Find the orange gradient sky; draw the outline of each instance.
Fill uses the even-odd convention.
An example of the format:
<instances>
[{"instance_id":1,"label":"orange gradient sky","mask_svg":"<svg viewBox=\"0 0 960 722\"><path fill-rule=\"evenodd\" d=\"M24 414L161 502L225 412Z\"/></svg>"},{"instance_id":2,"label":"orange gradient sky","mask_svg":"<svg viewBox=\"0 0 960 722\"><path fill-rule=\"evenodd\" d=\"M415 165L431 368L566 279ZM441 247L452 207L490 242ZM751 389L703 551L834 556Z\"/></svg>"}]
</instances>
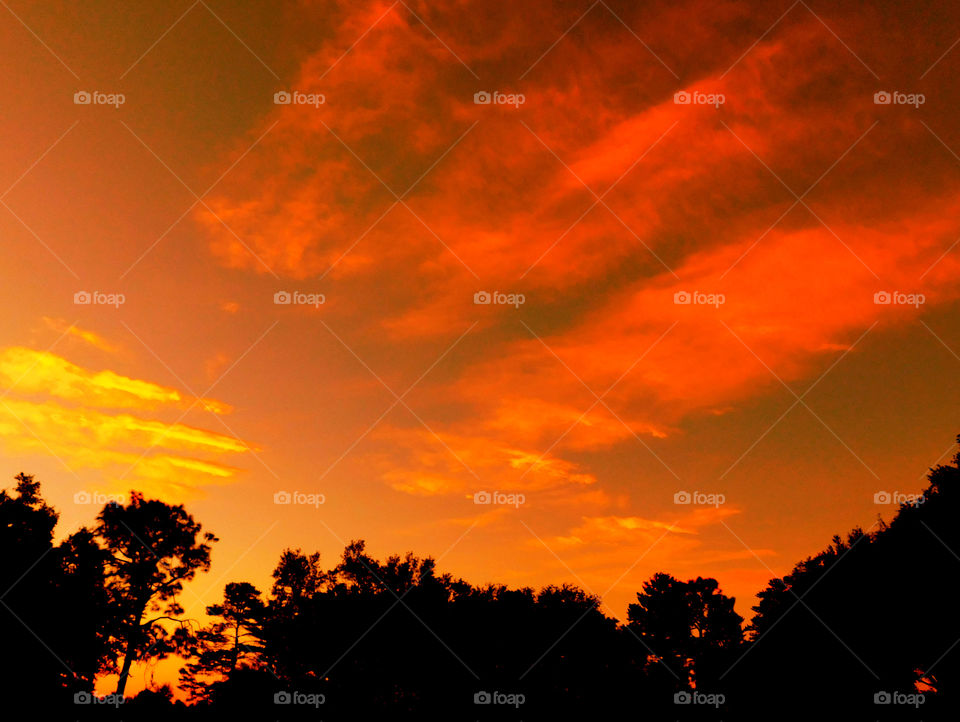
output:
<instances>
[{"instance_id":1,"label":"orange gradient sky","mask_svg":"<svg viewBox=\"0 0 960 722\"><path fill-rule=\"evenodd\" d=\"M331 567L348 539L364 538L375 555L413 550L471 581L529 585L574 582L599 595L619 618L643 581L656 571L716 577L745 617L764 583L857 524L866 528L896 508L873 503L877 491L918 492L924 471L954 451L960 343L960 127L957 123L960 11L951 3L695 2L307 2L33 3L11 0L0 8L0 304L0 446L6 474L35 473L61 516L60 535L92 522L100 500L135 489L188 507L218 537L212 571L191 584L181 600L194 617L234 579L269 588L269 575L284 546L320 551ZM124 95L123 105L75 104L77 91ZM277 91L322 94L323 104L275 104ZM520 105L476 104L478 91L523 95ZM324 495L322 505L274 503L280 491ZM674 503L679 491L724 495L721 505ZM277 292L323 294L324 303L277 305ZM522 495L522 505L473 503L480 491ZM480 291L523 295L520 305L474 303ZM122 304L75 304L77 292L122 295ZM676 293L722 294L723 304L677 304ZM677 103L677 92L722 94L723 104ZM878 91L922 96L923 104L875 103ZM878 292L919 299L917 303L875 303ZM158 679L175 679L176 664L166 664Z\"/></svg>"}]
</instances>

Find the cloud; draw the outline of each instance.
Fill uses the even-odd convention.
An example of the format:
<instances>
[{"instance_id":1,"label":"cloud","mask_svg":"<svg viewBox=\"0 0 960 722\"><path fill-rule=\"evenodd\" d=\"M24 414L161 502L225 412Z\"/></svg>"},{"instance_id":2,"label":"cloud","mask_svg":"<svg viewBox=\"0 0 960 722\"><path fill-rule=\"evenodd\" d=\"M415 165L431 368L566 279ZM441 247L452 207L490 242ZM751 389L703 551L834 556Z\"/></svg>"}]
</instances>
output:
<instances>
[{"instance_id":1,"label":"cloud","mask_svg":"<svg viewBox=\"0 0 960 722\"><path fill-rule=\"evenodd\" d=\"M104 339L102 336L92 331L79 328L76 324L69 324L62 319L55 319L48 317L43 317L42 319L45 325L49 328L60 334L67 335L72 338L77 339L93 347L105 352L112 353L117 351L118 347Z\"/></svg>"},{"instance_id":2,"label":"cloud","mask_svg":"<svg viewBox=\"0 0 960 722\"><path fill-rule=\"evenodd\" d=\"M696 535L699 528L720 523L723 519L740 513L738 509L727 507L710 508L693 510L672 521L653 520L635 516L618 516L584 517L582 523L571 530L569 535L553 537L549 543L557 548L613 544L611 545L646 543L652 544L666 535Z\"/></svg>"},{"instance_id":3,"label":"cloud","mask_svg":"<svg viewBox=\"0 0 960 722\"><path fill-rule=\"evenodd\" d=\"M423 496L454 495L463 497L488 488L506 492L548 492L574 488L596 484L596 478L569 461L506 445L493 438L474 434L432 433L426 429L404 429L386 426L371 435L386 452L381 456L375 456L383 479L396 490ZM402 455L398 460L398 449Z\"/></svg>"},{"instance_id":4,"label":"cloud","mask_svg":"<svg viewBox=\"0 0 960 722\"><path fill-rule=\"evenodd\" d=\"M253 448L241 439L175 421L171 423L145 416L180 410L182 417L193 405L219 415L231 411L228 405L212 399L193 399L172 388L118 374L110 370L90 371L50 352L12 346L0 351L0 378L7 392L0 402L0 439L8 453L51 455L63 462L74 473L86 469L99 470L107 486L121 492L133 488L174 500L197 495L205 485L230 483L240 470L213 458L202 458L198 455L244 454Z\"/></svg>"},{"instance_id":5,"label":"cloud","mask_svg":"<svg viewBox=\"0 0 960 722\"><path fill-rule=\"evenodd\" d=\"M269 126L272 130L207 198L208 206L237 232L243 244L204 209L195 211L212 253L229 267L337 284L339 302L323 310L351 344L376 338L429 368L428 340L455 339L472 320L477 322L464 346L416 390L424 407L437 412L430 431L385 422L371 438L370 460L388 486L410 495L456 497L493 487L577 500L587 485L603 488L604 473L581 455L678 435L698 415L723 414L824 369L876 323L877 333L957 299L958 254L945 253L959 236L956 163L910 109L873 105L876 80L849 48L890 49L867 18L838 6L823 21L799 5L768 35L771 22L741 3L659 3L591 10L571 33L563 33L579 17L549 3L528 3L523 20L487 3L462 2L455 11L427 4L410 5L431 30L403 6L363 2L335 5L324 42L304 60L290 86L327 95L323 107L274 106L236 147L243 150ZM474 305L479 290L524 293L521 308ZM473 103L476 90L524 93L520 108ZM923 307L874 303L881 291L925 294ZM677 104L676 91L723 94L723 105ZM932 103L924 109L924 124L949 127L952 109ZM641 531L595 521L582 538ZM677 304L676 294L722 295L722 305ZM658 29L647 50L636 39L643 27ZM844 44L823 24L843 29Z\"/></svg>"},{"instance_id":6,"label":"cloud","mask_svg":"<svg viewBox=\"0 0 960 722\"><path fill-rule=\"evenodd\" d=\"M49 351L39 351L23 347L10 347L0 351L0 378L5 386L15 388L21 393L38 393L69 401L82 402L96 407L154 409L164 405L187 409L196 401L201 407L218 414L229 413L231 407L221 402L210 399L189 399L175 389L150 382L121 375L109 370L89 371Z\"/></svg>"}]
</instances>

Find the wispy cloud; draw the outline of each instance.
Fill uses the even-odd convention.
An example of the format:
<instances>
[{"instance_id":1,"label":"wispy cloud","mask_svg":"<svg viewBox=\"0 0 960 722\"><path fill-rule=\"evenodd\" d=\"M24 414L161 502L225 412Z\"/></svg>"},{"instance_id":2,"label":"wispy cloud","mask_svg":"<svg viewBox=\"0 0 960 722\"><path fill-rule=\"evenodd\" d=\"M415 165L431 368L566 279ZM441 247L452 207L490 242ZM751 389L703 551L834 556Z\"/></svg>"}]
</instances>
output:
<instances>
[{"instance_id":1,"label":"wispy cloud","mask_svg":"<svg viewBox=\"0 0 960 722\"><path fill-rule=\"evenodd\" d=\"M22 347L0 349L0 381L6 394L0 409L0 437L8 453L36 453L56 456L72 470L89 469L100 471L106 487L135 488L172 498L196 495L205 485L229 483L240 470L217 459L222 454L245 454L252 446L232 436L181 423L163 421L160 417L179 410L181 416L194 405L218 415L231 411L228 405L212 399L194 399L173 388L119 374L108 369L93 371L83 368L54 353ZM215 454L214 458L200 458L204 454Z\"/></svg>"}]
</instances>

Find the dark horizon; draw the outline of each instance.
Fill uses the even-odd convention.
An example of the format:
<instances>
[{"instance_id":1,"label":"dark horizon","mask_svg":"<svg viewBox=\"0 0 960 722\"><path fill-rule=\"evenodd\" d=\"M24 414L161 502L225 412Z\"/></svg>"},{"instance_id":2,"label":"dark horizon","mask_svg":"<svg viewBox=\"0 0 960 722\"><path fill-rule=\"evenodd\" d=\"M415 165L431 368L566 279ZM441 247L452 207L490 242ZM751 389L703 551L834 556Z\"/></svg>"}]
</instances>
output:
<instances>
[{"instance_id":1,"label":"dark horizon","mask_svg":"<svg viewBox=\"0 0 960 722\"><path fill-rule=\"evenodd\" d=\"M601 599L574 585L513 588L496 584L474 586L438 568L434 559L407 552L379 561L368 554L362 539L348 543L338 563L325 569L318 552L284 549L267 594L246 581L226 582L221 601L206 608L209 625L185 617L179 601L183 584L210 570L210 550L219 540L185 509L132 492L127 503L109 502L95 522L53 545L57 514L43 499L40 481L18 474L14 491L0 490L0 587L5 588L2 633L20 662L3 676L11 688L44 699L51 712L103 717L224 719L243 713L295 719L317 714L353 719L359 710L399 718L555 719L557 715L617 714L631 698L655 718L759 719L771 703L790 697L796 710L830 709L838 718L880 714L883 719L945 719L956 710L954 684L960 654L943 642L960 628L944 590L954 543L960 543L955 519L960 509L960 451L951 464L931 470L925 492L900 506L893 520L833 537L832 543L759 591L752 619L743 620L714 578L679 579L659 572L646 581L621 622L601 612ZM132 696L125 693L132 669L168 658L181 661L179 686L152 685ZM73 619L55 612L67 596L75 601ZM117 686L110 692L97 691L113 678Z\"/></svg>"}]
</instances>

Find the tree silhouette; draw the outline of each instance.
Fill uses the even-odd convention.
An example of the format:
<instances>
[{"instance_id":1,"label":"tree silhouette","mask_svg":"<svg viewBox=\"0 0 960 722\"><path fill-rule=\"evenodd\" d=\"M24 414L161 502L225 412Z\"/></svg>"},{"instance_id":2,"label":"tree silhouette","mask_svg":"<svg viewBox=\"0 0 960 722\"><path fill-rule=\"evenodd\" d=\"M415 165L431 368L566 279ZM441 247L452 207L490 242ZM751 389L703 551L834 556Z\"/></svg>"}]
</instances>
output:
<instances>
[{"instance_id":1,"label":"tree silhouette","mask_svg":"<svg viewBox=\"0 0 960 722\"><path fill-rule=\"evenodd\" d=\"M0 491L0 571L1 630L5 650L19 650L18 659L12 659L9 651L4 656L4 679L12 685L11 689L32 690L42 694L47 694L75 675L69 666L61 665L43 649L43 645L52 643L52 631L48 623L48 602L55 565L51 563L52 538L58 515L39 495L39 484L33 477L21 473L16 476L15 492ZM33 635L37 635L42 643L37 642Z\"/></svg>"},{"instance_id":2,"label":"tree silhouette","mask_svg":"<svg viewBox=\"0 0 960 722\"><path fill-rule=\"evenodd\" d=\"M210 684L226 679L243 664L254 665L262 648L258 640L262 637L261 625L266 611L259 590L249 583L229 583L225 586L223 602L206 607L207 614L218 620L198 631L185 655L193 660L181 669L181 686L188 691L192 700L206 698Z\"/></svg>"},{"instance_id":3,"label":"tree silhouette","mask_svg":"<svg viewBox=\"0 0 960 722\"><path fill-rule=\"evenodd\" d=\"M646 663L648 670L662 664L682 686L694 685L701 688L717 684L723 661L732 657L743 642L742 619L734 610L734 599L720 593L717 580L699 577L684 583L667 574L658 573L644 583L642 592L637 594L637 603L628 606L628 627L644 644L651 654Z\"/></svg>"},{"instance_id":4,"label":"tree silhouette","mask_svg":"<svg viewBox=\"0 0 960 722\"><path fill-rule=\"evenodd\" d=\"M303 601L311 598L320 591L328 579L319 565L320 555L316 552L308 556L303 554L299 549L295 550L287 549L282 553L280 561L272 573L274 584L271 591L275 608L297 610Z\"/></svg>"},{"instance_id":5,"label":"tree silhouette","mask_svg":"<svg viewBox=\"0 0 960 722\"><path fill-rule=\"evenodd\" d=\"M23 695L34 694L44 699L57 698L61 693L92 689L96 675L110 669L109 614L104 578L105 556L94 541L90 531L83 527L58 545L53 545L53 532L59 516L40 496L40 484L31 476L21 473L16 476L15 495L0 489L0 633L6 650L16 650L16 657L8 653L2 657L2 680ZM63 614L63 600L70 600L70 614Z\"/></svg>"},{"instance_id":6,"label":"tree silhouette","mask_svg":"<svg viewBox=\"0 0 960 722\"><path fill-rule=\"evenodd\" d=\"M84 527L65 539L54 551L56 567L53 573L54 599L70 599L70 615L54 614L49 622L57 628L55 639L62 640L61 654L75 675L80 688L91 691L98 674L116 671L115 664L118 648L112 639L115 619L106 582L106 571L109 554L98 545L92 531Z\"/></svg>"},{"instance_id":7,"label":"tree silhouette","mask_svg":"<svg viewBox=\"0 0 960 722\"><path fill-rule=\"evenodd\" d=\"M116 672L122 696L133 662L182 655L181 688L190 694L190 707L174 700L171 688L146 688L124 706L123 719L309 718L322 710L274 702L293 693L324 698L323 717L333 719L374 715L425 720L462 718L543 720L613 717L638 704L649 719L755 719L780 710L780 716L810 715L827 708L835 719L947 719L956 717L960 626L954 603L960 541L960 453L950 465L932 469L924 496L900 507L891 522L841 536L761 591L744 639L743 621L713 578L681 580L659 572L643 584L622 625L603 611L598 598L573 585L512 589L500 584L475 585L437 570L435 560L410 553L375 559L362 540L349 542L336 564L324 570L318 554L288 548L280 556L267 599L247 581L226 583L222 600L205 608L211 620L193 633L176 598L183 584L210 566L210 544L216 540L182 508L133 494L129 504L104 506L93 529L83 527L55 544L57 513L41 496L39 483L26 474L17 475L14 491L0 490L0 637L4 644L2 683L60 709L61 717L103 717L107 710L73 706L73 693L89 694L100 676ZM674 695L721 692L728 698L716 707L676 705ZM493 692L524 696L524 705L480 707L474 698ZM928 696L914 706L874 704L886 694L915 695L922 691Z\"/></svg>"},{"instance_id":8,"label":"tree silhouette","mask_svg":"<svg viewBox=\"0 0 960 722\"><path fill-rule=\"evenodd\" d=\"M902 504L890 524L877 521L875 530L854 529L845 539L837 535L824 551L797 564L788 575L771 581L758 595L760 601L748 630L752 642L730 674L740 691L737 696L752 699L758 706L789 698L797 711L827 705L839 713L855 716L872 707L875 695L915 695L921 690L932 692L916 710L904 705L892 707L903 719L912 711L933 720L956 706L956 681L960 668L960 655L951 642L960 638L960 626L953 599L954 581L960 562L953 550L960 549L960 528L956 522L960 508L960 453L949 466L940 466L929 473L929 486L916 501Z\"/></svg>"},{"instance_id":9,"label":"tree silhouette","mask_svg":"<svg viewBox=\"0 0 960 722\"><path fill-rule=\"evenodd\" d=\"M181 506L171 506L157 500L145 500L141 494L133 492L127 505L107 504L99 514L95 535L110 555L107 565L107 589L118 620L115 635L122 648L123 661L120 670L116 694L123 695L132 663L136 660L165 657L189 640L183 621L177 617L184 612L176 598L184 582L192 579L198 571L208 571L210 564L210 543L218 541L213 534L202 532L201 526ZM182 625L173 635L169 634L161 621L172 621ZM145 619L147 612L158 614Z\"/></svg>"}]
</instances>

